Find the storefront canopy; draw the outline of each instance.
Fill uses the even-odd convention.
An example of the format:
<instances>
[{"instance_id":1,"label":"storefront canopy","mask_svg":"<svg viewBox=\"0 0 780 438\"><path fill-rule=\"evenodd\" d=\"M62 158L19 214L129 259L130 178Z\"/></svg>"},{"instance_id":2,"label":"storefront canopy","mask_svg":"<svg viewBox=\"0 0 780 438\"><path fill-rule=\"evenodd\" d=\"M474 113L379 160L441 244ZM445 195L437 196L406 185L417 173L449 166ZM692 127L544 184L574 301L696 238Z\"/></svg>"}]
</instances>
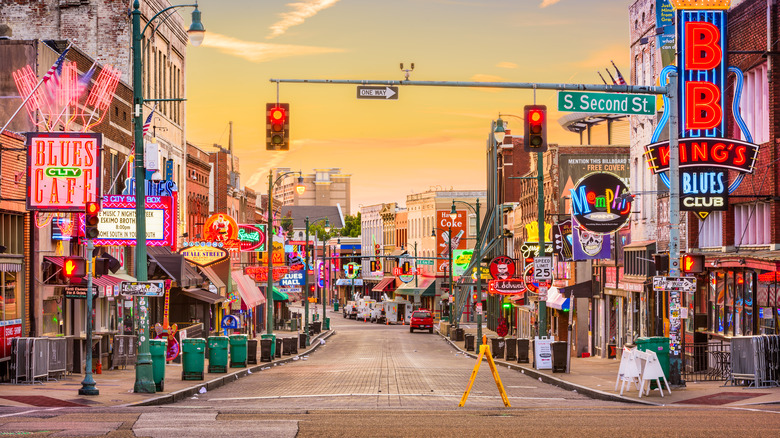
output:
<instances>
[{"instance_id":1,"label":"storefront canopy","mask_svg":"<svg viewBox=\"0 0 780 438\"><path fill-rule=\"evenodd\" d=\"M414 279L411 282L403 284L395 290L396 294L422 296L435 296L435 279L431 278L418 278L416 287Z\"/></svg>"},{"instance_id":2,"label":"storefront canopy","mask_svg":"<svg viewBox=\"0 0 780 438\"><path fill-rule=\"evenodd\" d=\"M349 279L341 278L336 280L336 285L339 286L350 286L354 284L354 286L363 286L363 280L361 279Z\"/></svg>"},{"instance_id":3,"label":"storefront canopy","mask_svg":"<svg viewBox=\"0 0 780 438\"><path fill-rule=\"evenodd\" d=\"M392 292L395 288L395 277L386 277L374 287L372 288L372 292Z\"/></svg>"},{"instance_id":4,"label":"storefront canopy","mask_svg":"<svg viewBox=\"0 0 780 438\"><path fill-rule=\"evenodd\" d=\"M183 289L195 287L203 282L202 278L189 263L185 263L183 256L179 254L172 253L169 247L147 247L147 254L149 259L157 264L162 271L170 278L176 281L179 287ZM150 269L150 276L153 274Z\"/></svg>"},{"instance_id":5,"label":"storefront canopy","mask_svg":"<svg viewBox=\"0 0 780 438\"><path fill-rule=\"evenodd\" d=\"M214 304L219 303L225 301L225 298L206 290L199 288L183 288L181 291L183 294L204 302L210 304Z\"/></svg>"},{"instance_id":6,"label":"storefront canopy","mask_svg":"<svg viewBox=\"0 0 780 438\"><path fill-rule=\"evenodd\" d=\"M576 298L591 298L593 295L593 287L592 280L588 280L588 281L565 287L559 290L560 294L566 297L572 297L572 294Z\"/></svg>"},{"instance_id":7,"label":"storefront canopy","mask_svg":"<svg viewBox=\"0 0 780 438\"><path fill-rule=\"evenodd\" d=\"M244 303L249 308L251 308L266 302L265 298L258 287L257 287L252 279L245 275L240 271L232 271L231 274L240 296Z\"/></svg>"},{"instance_id":8,"label":"storefront canopy","mask_svg":"<svg viewBox=\"0 0 780 438\"><path fill-rule=\"evenodd\" d=\"M570 308L570 300L562 295L557 287L550 287L548 290L547 299L546 303L547 307L564 311L568 311Z\"/></svg>"},{"instance_id":9,"label":"storefront canopy","mask_svg":"<svg viewBox=\"0 0 780 438\"><path fill-rule=\"evenodd\" d=\"M225 283L214 270L213 268L209 267L199 267L201 274L213 284L216 288L222 292L226 291L226 285Z\"/></svg>"}]
</instances>

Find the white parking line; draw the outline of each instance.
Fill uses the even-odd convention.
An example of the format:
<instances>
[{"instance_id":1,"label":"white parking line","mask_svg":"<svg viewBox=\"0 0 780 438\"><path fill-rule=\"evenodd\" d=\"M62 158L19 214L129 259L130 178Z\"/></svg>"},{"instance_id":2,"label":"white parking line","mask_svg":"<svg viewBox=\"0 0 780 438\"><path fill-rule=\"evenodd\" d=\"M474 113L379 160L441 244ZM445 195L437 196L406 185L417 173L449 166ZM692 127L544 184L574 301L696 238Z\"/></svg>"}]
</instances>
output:
<instances>
[{"instance_id":1,"label":"white parking line","mask_svg":"<svg viewBox=\"0 0 780 438\"><path fill-rule=\"evenodd\" d=\"M310 398L350 397L429 397L452 398L460 399L463 394L428 394L424 393L416 394L396 394L374 393L355 393L353 394L316 394L294 395L264 396L241 397L225 398L216 398L205 400L210 402L223 401L257 400L278 399ZM528 400L551 400L562 401L566 398L556 397L532 397L510 396L509 399ZM484 398L493 398L497 399L501 396L475 395L469 397Z\"/></svg>"}]
</instances>

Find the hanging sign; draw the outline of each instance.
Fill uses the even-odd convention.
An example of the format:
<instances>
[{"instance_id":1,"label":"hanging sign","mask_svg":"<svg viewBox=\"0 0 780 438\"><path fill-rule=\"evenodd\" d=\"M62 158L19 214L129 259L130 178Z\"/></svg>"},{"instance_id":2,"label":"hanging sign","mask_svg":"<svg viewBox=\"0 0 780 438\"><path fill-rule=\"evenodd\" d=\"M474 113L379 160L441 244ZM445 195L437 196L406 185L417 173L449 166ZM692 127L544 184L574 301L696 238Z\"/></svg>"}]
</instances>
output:
<instances>
[{"instance_id":1,"label":"hanging sign","mask_svg":"<svg viewBox=\"0 0 780 438\"><path fill-rule=\"evenodd\" d=\"M60 132L31 132L26 134L27 160L27 211L60 211L83 212L87 202L97 202L101 192L101 164L102 134L92 133Z\"/></svg>"},{"instance_id":2,"label":"hanging sign","mask_svg":"<svg viewBox=\"0 0 780 438\"><path fill-rule=\"evenodd\" d=\"M515 273L515 264L513 259L505 255L495 257L491 260L488 267L490 274L493 279L502 280L514 277Z\"/></svg>"},{"instance_id":3,"label":"hanging sign","mask_svg":"<svg viewBox=\"0 0 780 438\"><path fill-rule=\"evenodd\" d=\"M496 280L490 280L488 292L491 293L505 295L519 295L524 298L527 289L524 280L519 278L510 278L512 279Z\"/></svg>"},{"instance_id":4,"label":"hanging sign","mask_svg":"<svg viewBox=\"0 0 780 438\"><path fill-rule=\"evenodd\" d=\"M229 257L229 253L224 248L193 246L191 247L183 248L180 252L183 256L185 260L202 267L208 266L226 259Z\"/></svg>"},{"instance_id":5,"label":"hanging sign","mask_svg":"<svg viewBox=\"0 0 780 438\"><path fill-rule=\"evenodd\" d=\"M266 266L247 266L244 270L244 274L251 276L257 283L267 282L268 278L268 270ZM272 269L272 279L274 282L278 282L287 275L290 270L288 266L274 266Z\"/></svg>"},{"instance_id":6,"label":"hanging sign","mask_svg":"<svg viewBox=\"0 0 780 438\"><path fill-rule=\"evenodd\" d=\"M240 244L238 238L239 229L238 225L234 219L225 213L217 213L207 219L203 227L203 237L206 242L219 242L226 248L237 248Z\"/></svg>"},{"instance_id":7,"label":"hanging sign","mask_svg":"<svg viewBox=\"0 0 780 438\"><path fill-rule=\"evenodd\" d=\"M82 299L86 299L87 295L87 286L71 285L73 286L65 286L65 297L68 298ZM97 286L92 286L92 295L95 299L98 295L98 290Z\"/></svg>"},{"instance_id":8,"label":"hanging sign","mask_svg":"<svg viewBox=\"0 0 780 438\"><path fill-rule=\"evenodd\" d=\"M98 225L98 238L93 240L95 246L135 246L137 242L136 225L136 207L135 196L115 195L103 196L102 207L98 214L100 221ZM175 198L169 197L147 196L145 204L146 220L146 246L176 246L176 229ZM80 213L79 218L80 235L84 236L85 224L85 215Z\"/></svg>"},{"instance_id":9,"label":"hanging sign","mask_svg":"<svg viewBox=\"0 0 780 438\"><path fill-rule=\"evenodd\" d=\"M256 251L254 252L266 251L265 245L266 239L265 228L267 227L263 224L239 224L237 237L240 249L243 252Z\"/></svg>"},{"instance_id":10,"label":"hanging sign","mask_svg":"<svg viewBox=\"0 0 780 438\"><path fill-rule=\"evenodd\" d=\"M567 219L561 222L560 222L553 227L553 242L555 254L558 256L558 260L565 262L572 261L573 253L573 236L572 223L571 219Z\"/></svg>"},{"instance_id":11,"label":"hanging sign","mask_svg":"<svg viewBox=\"0 0 780 438\"><path fill-rule=\"evenodd\" d=\"M618 176L611 173L602 172L589 174L578 181L574 188L570 189L572 205L572 216L580 227L592 233L603 234L608 234L618 230L627 224L630 218L631 202L619 196L630 193L628 187Z\"/></svg>"},{"instance_id":12,"label":"hanging sign","mask_svg":"<svg viewBox=\"0 0 780 438\"><path fill-rule=\"evenodd\" d=\"M164 296L165 292L165 281L145 281L143 282L121 282L120 290L123 295L130 296L153 296L157 297Z\"/></svg>"}]
</instances>

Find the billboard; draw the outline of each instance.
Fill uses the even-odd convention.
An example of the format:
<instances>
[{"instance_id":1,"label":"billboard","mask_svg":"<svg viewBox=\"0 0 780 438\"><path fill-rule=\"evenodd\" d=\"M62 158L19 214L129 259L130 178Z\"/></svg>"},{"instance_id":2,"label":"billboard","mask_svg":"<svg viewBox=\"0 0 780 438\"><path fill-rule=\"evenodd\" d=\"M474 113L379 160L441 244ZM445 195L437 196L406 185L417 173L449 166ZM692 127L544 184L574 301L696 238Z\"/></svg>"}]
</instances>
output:
<instances>
[{"instance_id":1,"label":"billboard","mask_svg":"<svg viewBox=\"0 0 780 438\"><path fill-rule=\"evenodd\" d=\"M453 254L455 250L466 249L468 218L466 210L456 210L457 216L454 221L450 216L450 210L436 210L436 223L435 228L437 251L437 257L444 258L441 260L436 260L436 270L437 274L442 274L446 272L448 268L449 250L450 238ZM453 237L448 233L451 225Z\"/></svg>"},{"instance_id":2,"label":"billboard","mask_svg":"<svg viewBox=\"0 0 780 438\"><path fill-rule=\"evenodd\" d=\"M559 167L561 188L559 201L559 212L567 215L571 213L570 189L574 188L576 183L588 174L596 172L610 172L627 181L630 175L629 164L629 154L593 154L580 153L576 154L561 154L559 157Z\"/></svg>"},{"instance_id":3,"label":"billboard","mask_svg":"<svg viewBox=\"0 0 780 438\"><path fill-rule=\"evenodd\" d=\"M99 213L100 222L98 226L99 236L94 241L95 246L136 246L136 205L134 196L118 195L108 195L103 198L102 207ZM146 213L146 232L147 246L169 246L175 248L177 232L175 205L174 197L164 196L147 196L145 205ZM83 236L85 227L84 215L80 213L79 218L80 235Z\"/></svg>"},{"instance_id":4,"label":"billboard","mask_svg":"<svg viewBox=\"0 0 780 438\"><path fill-rule=\"evenodd\" d=\"M97 202L100 195L101 181L101 160L102 134L90 133L62 132L51 133L45 132L29 132L26 138L28 175L27 211L58 211L83 212L87 202Z\"/></svg>"}]
</instances>

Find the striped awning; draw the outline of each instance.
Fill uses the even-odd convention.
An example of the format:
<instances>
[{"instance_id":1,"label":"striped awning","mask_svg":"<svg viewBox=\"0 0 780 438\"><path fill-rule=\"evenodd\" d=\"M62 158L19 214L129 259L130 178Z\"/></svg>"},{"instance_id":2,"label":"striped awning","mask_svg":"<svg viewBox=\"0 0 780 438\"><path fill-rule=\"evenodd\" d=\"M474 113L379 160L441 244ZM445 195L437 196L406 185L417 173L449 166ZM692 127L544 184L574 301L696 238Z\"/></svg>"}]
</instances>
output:
<instances>
[{"instance_id":1,"label":"striped awning","mask_svg":"<svg viewBox=\"0 0 780 438\"><path fill-rule=\"evenodd\" d=\"M22 263L0 263L0 271L5 272L21 272L23 267Z\"/></svg>"}]
</instances>

